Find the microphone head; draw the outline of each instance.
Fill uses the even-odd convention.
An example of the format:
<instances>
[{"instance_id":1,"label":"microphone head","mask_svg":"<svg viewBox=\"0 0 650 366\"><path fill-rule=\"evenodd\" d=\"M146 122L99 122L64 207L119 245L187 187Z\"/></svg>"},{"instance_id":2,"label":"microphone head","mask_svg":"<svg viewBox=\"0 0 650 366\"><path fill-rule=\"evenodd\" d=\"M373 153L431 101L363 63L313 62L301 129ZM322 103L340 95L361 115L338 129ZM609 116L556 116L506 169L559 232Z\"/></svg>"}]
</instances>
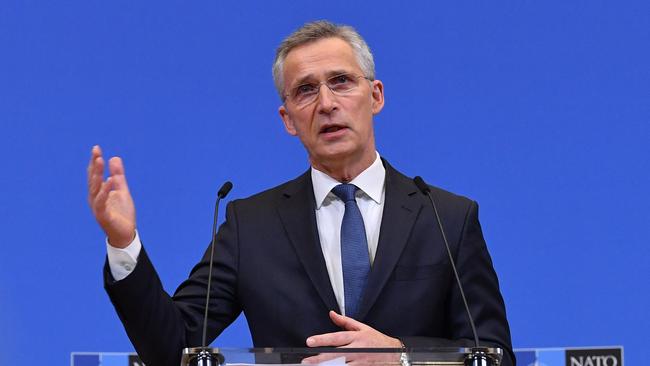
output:
<instances>
[{"instance_id":1,"label":"microphone head","mask_svg":"<svg viewBox=\"0 0 650 366\"><path fill-rule=\"evenodd\" d=\"M422 193L426 195L427 194L430 192L430 188L424 181L420 176L417 176L413 179L415 184Z\"/></svg>"},{"instance_id":2,"label":"microphone head","mask_svg":"<svg viewBox=\"0 0 650 366\"><path fill-rule=\"evenodd\" d=\"M221 187L218 192L218 198L223 199L230 191L233 187L233 185L230 181L226 181Z\"/></svg>"}]
</instances>

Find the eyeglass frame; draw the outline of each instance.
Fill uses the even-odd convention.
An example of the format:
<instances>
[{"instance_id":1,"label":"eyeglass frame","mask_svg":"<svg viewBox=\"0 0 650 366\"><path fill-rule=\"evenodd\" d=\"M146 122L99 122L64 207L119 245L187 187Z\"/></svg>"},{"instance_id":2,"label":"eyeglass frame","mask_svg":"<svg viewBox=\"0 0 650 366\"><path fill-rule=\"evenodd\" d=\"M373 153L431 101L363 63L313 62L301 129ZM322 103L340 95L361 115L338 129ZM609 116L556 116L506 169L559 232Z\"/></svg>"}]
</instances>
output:
<instances>
[{"instance_id":1,"label":"eyeglass frame","mask_svg":"<svg viewBox=\"0 0 650 366\"><path fill-rule=\"evenodd\" d=\"M334 90L326 83L335 78L342 76L348 76L357 80L360 78L364 78L370 82L374 81L375 79L368 77L364 75L358 75L354 73L348 73L344 72L332 76L327 78L325 81L321 81L317 83L303 83L296 86L291 89L289 93L283 95L283 103L289 100L295 105L299 107L303 107L308 105L316 101L320 95L321 86L324 85L331 91L333 95L340 96L345 96L349 92L356 89L358 86L358 84L354 87L343 92L344 94L340 92ZM295 94L297 89L305 85L311 85L315 87L317 91L314 95L314 99L304 103L300 104L295 102L291 96Z\"/></svg>"}]
</instances>

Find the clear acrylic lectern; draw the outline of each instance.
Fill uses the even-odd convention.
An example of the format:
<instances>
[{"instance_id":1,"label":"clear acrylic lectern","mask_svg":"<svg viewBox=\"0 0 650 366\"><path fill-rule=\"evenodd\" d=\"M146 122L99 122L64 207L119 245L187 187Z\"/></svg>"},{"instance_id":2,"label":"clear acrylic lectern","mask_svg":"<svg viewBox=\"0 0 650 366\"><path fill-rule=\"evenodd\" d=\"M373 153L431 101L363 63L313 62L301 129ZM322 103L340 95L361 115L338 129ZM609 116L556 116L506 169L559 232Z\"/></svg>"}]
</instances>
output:
<instances>
[{"instance_id":1,"label":"clear acrylic lectern","mask_svg":"<svg viewBox=\"0 0 650 366\"><path fill-rule=\"evenodd\" d=\"M379 365L412 366L424 365L435 366L451 366L455 365L470 366L499 366L503 355L501 348L408 348L404 349L350 348L254 348L245 349L225 348L184 348L182 357L181 366L221 366L230 365L234 366L255 365L288 365L307 364L332 366L349 364L354 366Z\"/></svg>"}]
</instances>

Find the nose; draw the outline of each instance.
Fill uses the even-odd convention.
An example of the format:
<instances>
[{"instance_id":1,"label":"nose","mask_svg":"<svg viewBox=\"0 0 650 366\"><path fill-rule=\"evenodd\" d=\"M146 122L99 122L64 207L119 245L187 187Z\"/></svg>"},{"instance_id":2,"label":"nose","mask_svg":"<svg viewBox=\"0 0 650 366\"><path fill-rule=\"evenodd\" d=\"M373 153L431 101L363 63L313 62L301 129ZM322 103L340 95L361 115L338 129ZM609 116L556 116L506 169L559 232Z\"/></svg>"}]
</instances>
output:
<instances>
[{"instance_id":1,"label":"nose","mask_svg":"<svg viewBox=\"0 0 650 366\"><path fill-rule=\"evenodd\" d=\"M333 110L337 109L336 102L336 97L326 84L322 83L319 87L319 91L317 103L318 112L328 114L332 112Z\"/></svg>"}]
</instances>

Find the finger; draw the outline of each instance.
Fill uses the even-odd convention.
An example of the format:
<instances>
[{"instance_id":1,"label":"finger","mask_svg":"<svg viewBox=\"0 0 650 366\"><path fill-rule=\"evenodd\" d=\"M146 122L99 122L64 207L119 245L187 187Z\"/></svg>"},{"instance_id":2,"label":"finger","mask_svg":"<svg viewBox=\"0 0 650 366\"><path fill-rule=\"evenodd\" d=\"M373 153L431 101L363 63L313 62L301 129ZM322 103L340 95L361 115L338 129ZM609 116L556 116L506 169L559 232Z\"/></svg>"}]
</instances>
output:
<instances>
[{"instance_id":1,"label":"finger","mask_svg":"<svg viewBox=\"0 0 650 366\"><path fill-rule=\"evenodd\" d=\"M91 156L89 160L89 166L91 166L97 156L98 157L102 155L101 147L100 149L99 145L94 145L91 149Z\"/></svg>"},{"instance_id":2,"label":"finger","mask_svg":"<svg viewBox=\"0 0 650 366\"><path fill-rule=\"evenodd\" d=\"M112 180L110 176L106 181L102 183L100 188L92 203L92 206L95 213L102 213L105 211L106 205L110 191L111 192Z\"/></svg>"},{"instance_id":3,"label":"finger","mask_svg":"<svg viewBox=\"0 0 650 366\"><path fill-rule=\"evenodd\" d=\"M329 314L330 318L335 324L343 329L350 331L357 331L362 329L364 325L363 323L357 321L352 318L345 316L339 314L334 311L330 311Z\"/></svg>"},{"instance_id":4,"label":"finger","mask_svg":"<svg viewBox=\"0 0 650 366\"><path fill-rule=\"evenodd\" d=\"M91 154L87 168L87 173L89 176L93 169L94 163L97 157L101 157L102 153L100 148L98 145L94 145L91 150Z\"/></svg>"},{"instance_id":5,"label":"finger","mask_svg":"<svg viewBox=\"0 0 650 366\"><path fill-rule=\"evenodd\" d=\"M112 178L114 178L113 185L114 183L113 189L118 190L128 190L128 186L127 186L124 167L121 157L114 157L109 160L109 171Z\"/></svg>"},{"instance_id":6,"label":"finger","mask_svg":"<svg viewBox=\"0 0 650 366\"><path fill-rule=\"evenodd\" d=\"M347 345L351 343L354 339L354 332L346 331L336 332L316 335L309 337L306 341L307 346L312 347L338 347Z\"/></svg>"},{"instance_id":7,"label":"finger","mask_svg":"<svg viewBox=\"0 0 650 366\"><path fill-rule=\"evenodd\" d=\"M95 159L99 156L101 156L101 154L98 150L98 146L96 145L94 146L93 146L91 150L91 154L87 167L87 174L89 177L92 170Z\"/></svg>"},{"instance_id":8,"label":"finger","mask_svg":"<svg viewBox=\"0 0 650 366\"><path fill-rule=\"evenodd\" d=\"M89 200L93 200L100 188L103 181L104 159L100 156L95 158L95 159L91 166L89 166L88 181Z\"/></svg>"},{"instance_id":9,"label":"finger","mask_svg":"<svg viewBox=\"0 0 650 366\"><path fill-rule=\"evenodd\" d=\"M109 161L109 171L111 175L123 175L124 173L124 169L122 159L119 157L112 157Z\"/></svg>"}]
</instances>

